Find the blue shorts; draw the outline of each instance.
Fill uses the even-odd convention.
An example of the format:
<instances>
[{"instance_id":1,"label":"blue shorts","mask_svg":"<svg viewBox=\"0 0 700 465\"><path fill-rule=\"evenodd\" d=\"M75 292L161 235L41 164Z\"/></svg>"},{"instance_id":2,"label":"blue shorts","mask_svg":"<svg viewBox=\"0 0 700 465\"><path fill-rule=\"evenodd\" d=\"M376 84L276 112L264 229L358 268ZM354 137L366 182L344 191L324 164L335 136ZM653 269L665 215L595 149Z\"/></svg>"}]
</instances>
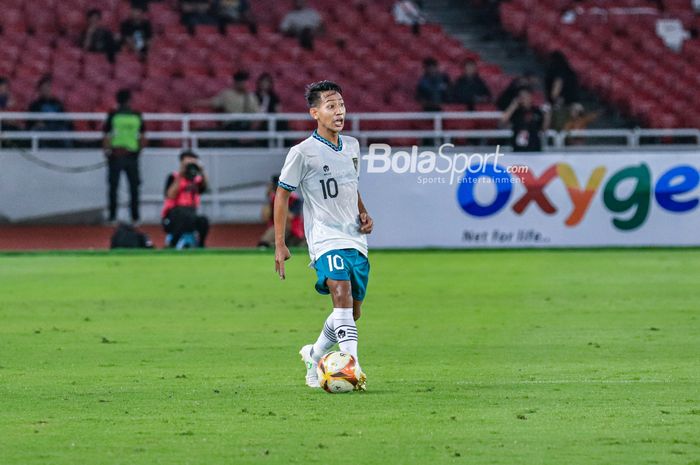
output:
<instances>
[{"instance_id":1,"label":"blue shorts","mask_svg":"<svg viewBox=\"0 0 700 465\"><path fill-rule=\"evenodd\" d=\"M370 267L367 257L355 249L336 249L328 252L317 258L314 265L318 278L314 288L321 294L328 295L330 292L325 280L330 279L341 281L351 281L352 299L360 301L364 300L368 283Z\"/></svg>"}]
</instances>

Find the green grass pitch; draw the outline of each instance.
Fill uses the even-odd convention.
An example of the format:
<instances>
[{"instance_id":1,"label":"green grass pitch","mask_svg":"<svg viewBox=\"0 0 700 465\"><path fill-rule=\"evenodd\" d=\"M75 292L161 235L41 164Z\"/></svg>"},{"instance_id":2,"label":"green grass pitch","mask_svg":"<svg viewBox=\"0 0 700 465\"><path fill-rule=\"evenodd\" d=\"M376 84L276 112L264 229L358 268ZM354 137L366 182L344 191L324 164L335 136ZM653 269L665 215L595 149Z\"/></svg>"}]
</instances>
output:
<instances>
[{"instance_id":1,"label":"green grass pitch","mask_svg":"<svg viewBox=\"0 0 700 465\"><path fill-rule=\"evenodd\" d=\"M270 252L0 255L0 465L68 464L305 464L316 463L391 464L700 464L700 250L611 250L607 251L479 251L373 252L369 292L359 324L361 361L368 375L368 392L337 396L306 388L297 350L315 339L331 306L329 298L316 295L304 251L295 252L285 283L276 278Z\"/></svg>"}]
</instances>

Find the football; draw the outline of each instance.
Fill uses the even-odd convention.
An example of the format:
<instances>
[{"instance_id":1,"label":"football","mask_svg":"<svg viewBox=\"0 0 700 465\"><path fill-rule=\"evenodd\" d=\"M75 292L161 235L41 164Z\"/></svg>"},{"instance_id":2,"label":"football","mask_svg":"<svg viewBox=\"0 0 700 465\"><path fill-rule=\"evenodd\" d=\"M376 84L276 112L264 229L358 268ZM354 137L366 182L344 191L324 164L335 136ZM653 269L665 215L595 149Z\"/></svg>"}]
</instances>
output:
<instances>
[{"instance_id":1,"label":"football","mask_svg":"<svg viewBox=\"0 0 700 465\"><path fill-rule=\"evenodd\" d=\"M342 393L349 392L355 389L360 375L359 368L353 356L342 352L333 351L325 355L320 359L317 367L319 383L324 390L330 393Z\"/></svg>"}]
</instances>

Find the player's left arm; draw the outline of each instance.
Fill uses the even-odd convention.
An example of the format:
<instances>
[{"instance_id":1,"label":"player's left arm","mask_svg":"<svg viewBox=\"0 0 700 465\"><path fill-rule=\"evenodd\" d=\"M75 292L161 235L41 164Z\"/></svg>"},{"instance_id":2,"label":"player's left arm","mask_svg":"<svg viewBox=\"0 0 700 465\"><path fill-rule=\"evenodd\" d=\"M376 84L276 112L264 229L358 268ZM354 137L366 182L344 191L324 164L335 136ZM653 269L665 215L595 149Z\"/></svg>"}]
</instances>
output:
<instances>
[{"instance_id":1,"label":"player's left arm","mask_svg":"<svg viewBox=\"0 0 700 465\"><path fill-rule=\"evenodd\" d=\"M358 205L360 224L360 232L364 234L370 234L373 229L373 219L369 215L358 190Z\"/></svg>"}]
</instances>

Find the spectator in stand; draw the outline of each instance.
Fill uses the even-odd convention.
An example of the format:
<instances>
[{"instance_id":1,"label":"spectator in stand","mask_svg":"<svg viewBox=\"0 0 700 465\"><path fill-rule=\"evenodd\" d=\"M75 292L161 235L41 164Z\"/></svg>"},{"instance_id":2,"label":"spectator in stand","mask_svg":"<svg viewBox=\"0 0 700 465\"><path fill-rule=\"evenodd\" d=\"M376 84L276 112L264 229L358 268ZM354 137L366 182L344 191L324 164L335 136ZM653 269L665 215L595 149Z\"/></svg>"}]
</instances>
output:
<instances>
[{"instance_id":1,"label":"spectator in stand","mask_svg":"<svg viewBox=\"0 0 700 465\"><path fill-rule=\"evenodd\" d=\"M12 111L14 103L9 84L9 80L5 76L0 76L0 112ZM15 131L20 129L16 122L2 120L0 123L0 131ZM13 142L9 142L5 145L0 140L0 146L11 146L15 144Z\"/></svg>"},{"instance_id":2,"label":"spectator in stand","mask_svg":"<svg viewBox=\"0 0 700 465\"><path fill-rule=\"evenodd\" d=\"M419 6L414 2L410 0L397 0L393 7L393 13L396 24L399 24L411 26L413 32L416 36L420 34L420 26L425 23L425 18Z\"/></svg>"},{"instance_id":3,"label":"spectator in stand","mask_svg":"<svg viewBox=\"0 0 700 465\"><path fill-rule=\"evenodd\" d=\"M502 123L510 125L513 132L511 143L514 152L538 152L542 150L541 135L549 126L549 108L540 109L534 106L532 92L529 88L523 88L504 113L502 117Z\"/></svg>"},{"instance_id":4,"label":"spectator in stand","mask_svg":"<svg viewBox=\"0 0 700 465\"><path fill-rule=\"evenodd\" d=\"M321 32L323 25L321 16L317 10L306 6L305 0L295 0L294 5L294 9L285 15L280 25L280 29L284 34L298 38L302 47L308 50L313 50L315 37Z\"/></svg>"},{"instance_id":5,"label":"spectator in stand","mask_svg":"<svg viewBox=\"0 0 700 465\"><path fill-rule=\"evenodd\" d=\"M443 103L447 102L450 83L448 75L440 70L437 60L431 57L425 59L423 63L424 73L418 83L416 93L416 100L421 104L423 111L441 111Z\"/></svg>"},{"instance_id":6,"label":"spectator in stand","mask_svg":"<svg viewBox=\"0 0 700 465\"><path fill-rule=\"evenodd\" d=\"M265 113L277 113L280 105L280 100L276 92L275 92L273 80L271 74L267 73L263 73L258 78L256 84L256 89L255 94L258 100L259 108L260 112Z\"/></svg>"},{"instance_id":7,"label":"spectator in stand","mask_svg":"<svg viewBox=\"0 0 700 465\"><path fill-rule=\"evenodd\" d=\"M487 102L491 100L491 92L483 80L478 73L475 61L470 59L465 62L464 68L464 72L455 82L452 88L452 98L454 102L466 105L467 111L474 111L476 103Z\"/></svg>"},{"instance_id":8,"label":"spectator in stand","mask_svg":"<svg viewBox=\"0 0 700 465\"><path fill-rule=\"evenodd\" d=\"M180 153L180 166L178 171L171 174L167 177L165 185L165 199L161 215L163 228L170 237L167 245L171 247L177 247L181 237L185 234L197 234L197 247L204 247L209 228L208 217L198 214L197 210L201 203L201 195L207 190L208 180L202 164L197 154L190 150Z\"/></svg>"},{"instance_id":9,"label":"spectator in stand","mask_svg":"<svg viewBox=\"0 0 700 465\"><path fill-rule=\"evenodd\" d=\"M9 86L9 81L6 77L2 76L0 78L0 112L8 111L12 107L13 101Z\"/></svg>"},{"instance_id":10,"label":"spectator in stand","mask_svg":"<svg viewBox=\"0 0 700 465\"><path fill-rule=\"evenodd\" d=\"M98 9L90 9L87 13L87 26L82 35L81 42L83 50L96 53L103 53L108 57L109 61L113 63L117 47L112 32L107 29L102 23L102 12Z\"/></svg>"},{"instance_id":11,"label":"spectator in stand","mask_svg":"<svg viewBox=\"0 0 700 465\"><path fill-rule=\"evenodd\" d=\"M233 87L225 89L215 96L209 99L200 100L195 102L195 106L208 106L214 109L233 114L241 114L260 113L260 108L256 94L248 90L247 86L249 79L249 72L241 70L235 73L233 77ZM253 124L249 121L236 121L226 125L225 129L236 131L255 129L260 125Z\"/></svg>"},{"instance_id":12,"label":"spectator in stand","mask_svg":"<svg viewBox=\"0 0 700 465\"><path fill-rule=\"evenodd\" d=\"M130 5L132 8L137 7L135 8L140 8L144 10L148 10L150 3L159 2L163 0L130 0Z\"/></svg>"},{"instance_id":13,"label":"spectator in stand","mask_svg":"<svg viewBox=\"0 0 700 465\"><path fill-rule=\"evenodd\" d=\"M130 8L130 17L121 23L120 32L122 46L126 46L128 50L131 50L143 59L147 53L152 35L152 29L151 24L146 15L146 10L137 6Z\"/></svg>"},{"instance_id":14,"label":"spectator in stand","mask_svg":"<svg viewBox=\"0 0 700 465\"><path fill-rule=\"evenodd\" d=\"M555 51L550 54L545 79L545 84L546 98L552 107L553 129L560 130L564 125L569 113L569 106L579 100L578 80L576 74L570 66L566 58L561 51Z\"/></svg>"},{"instance_id":15,"label":"spectator in stand","mask_svg":"<svg viewBox=\"0 0 700 465\"><path fill-rule=\"evenodd\" d=\"M52 90L52 77L46 74L39 82L37 87L39 95L29 106L29 112L48 113L62 113L66 111L61 100L54 96ZM71 129L71 125L63 121L47 120L30 121L27 125L28 129L39 131L66 131ZM69 146L71 145L69 141L65 140L61 142L47 141L48 145Z\"/></svg>"},{"instance_id":16,"label":"spectator in stand","mask_svg":"<svg viewBox=\"0 0 700 465\"><path fill-rule=\"evenodd\" d=\"M256 90L255 95L257 96L260 112L268 114L279 113L281 102L279 97L274 88L274 83L271 74L267 73L263 73L258 78L256 85ZM288 130L289 126L287 120L277 120L276 129L281 131ZM261 123L259 130L268 130L268 123L266 121Z\"/></svg>"},{"instance_id":17,"label":"spectator in stand","mask_svg":"<svg viewBox=\"0 0 700 465\"><path fill-rule=\"evenodd\" d=\"M570 107L568 118L562 129L566 131L581 130L585 129L603 113L599 111L593 112L585 112L583 105L579 103L573 103ZM584 139L580 137L569 137L567 140L567 145L580 145L584 143Z\"/></svg>"},{"instance_id":18,"label":"spectator in stand","mask_svg":"<svg viewBox=\"0 0 700 465\"><path fill-rule=\"evenodd\" d=\"M220 32L226 34L226 26L229 24L243 24L247 25L251 34L257 34L257 25L255 22L250 10L250 4L248 0L215 0L214 9L216 13L219 24Z\"/></svg>"},{"instance_id":19,"label":"spectator in stand","mask_svg":"<svg viewBox=\"0 0 700 465\"><path fill-rule=\"evenodd\" d=\"M537 88L539 83L536 75L532 71L528 70L524 74L513 79L508 86L499 96L496 102L496 105L499 110L504 111L519 94L522 89L526 88L532 91Z\"/></svg>"},{"instance_id":20,"label":"spectator in stand","mask_svg":"<svg viewBox=\"0 0 700 465\"><path fill-rule=\"evenodd\" d=\"M104 126L103 148L108 162L108 194L109 222L114 223L117 218L117 196L121 171L125 172L129 183L130 191L130 210L132 222L136 224L140 221L139 204L139 188L140 184L139 163L139 155L145 143L143 120L140 113L135 111L131 107L131 92L127 89L122 89L116 93L117 108L109 114Z\"/></svg>"},{"instance_id":21,"label":"spectator in stand","mask_svg":"<svg viewBox=\"0 0 700 465\"><path fill-rule=\"evenodd\" d=\"M286 233L286 243L291 246L300 247L306 246L304 234L304 228L302 212L303 201L295 191L290 196L289 200ZM263 207L262 214L262 218L267 223L267 228L261 237L258 243L258 247L269 248L275 245L275 237L273 216L275 196L279 181L279 176L273 176L268 186L266 195L269 202Z\"/></svg>"},{"instance_id":22,"label":"spectator in stand","mask_svg":"<svg viewBox=\"0 0 700 465\"><path fill-rule=\"evenodd\" d=\"M188 30L189 34L194 34L197 25L214 25L219 24L213 7L213 0L180 0L180 4L181 20Z\"/></svg>"}]
</instances>

